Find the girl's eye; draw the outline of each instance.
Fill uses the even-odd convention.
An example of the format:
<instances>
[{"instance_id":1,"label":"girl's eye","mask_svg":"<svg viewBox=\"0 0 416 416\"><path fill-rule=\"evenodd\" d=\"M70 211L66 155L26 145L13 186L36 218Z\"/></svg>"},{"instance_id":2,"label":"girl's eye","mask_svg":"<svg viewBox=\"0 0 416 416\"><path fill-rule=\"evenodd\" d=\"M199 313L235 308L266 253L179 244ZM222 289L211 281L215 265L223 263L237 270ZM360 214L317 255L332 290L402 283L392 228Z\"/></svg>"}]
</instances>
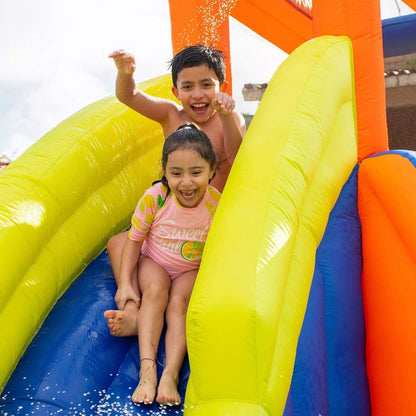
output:
<instances>
[{"instance_id":1,"label":"girl's eye","mask_svg":"<svg viewBox=\"0 0 416 416\"><path fill-rule=\"evenodd\" d=\"M202 174L201 173L201 171L194 171L193 174L195 176Z\"/></svg>"}]
</instances>

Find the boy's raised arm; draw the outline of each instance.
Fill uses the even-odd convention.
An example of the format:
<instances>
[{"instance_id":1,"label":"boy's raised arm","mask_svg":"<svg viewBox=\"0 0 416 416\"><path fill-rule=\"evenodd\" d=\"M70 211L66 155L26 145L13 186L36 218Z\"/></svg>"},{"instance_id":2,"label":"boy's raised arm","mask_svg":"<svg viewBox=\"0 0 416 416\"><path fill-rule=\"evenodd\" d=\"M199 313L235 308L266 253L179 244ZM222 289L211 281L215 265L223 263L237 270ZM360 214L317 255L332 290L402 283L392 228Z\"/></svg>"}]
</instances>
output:
<instances>
[{"instance_id":1,"label":"boy's raised arm","mask_svg":"<svg viewBox=\"0 0 416 416\"><path fill-rule=\"evenodd\" d=\"M169 112L176 105L168 100L151 96L140 90L136 86L134 78L134 74L136 67L135 59L133 55L123 50L117 50L108 56L113 59L118 71L116 82L116 97L123 103L146 117L163 124L168 120Z\"/></svg>"}]
</instances>

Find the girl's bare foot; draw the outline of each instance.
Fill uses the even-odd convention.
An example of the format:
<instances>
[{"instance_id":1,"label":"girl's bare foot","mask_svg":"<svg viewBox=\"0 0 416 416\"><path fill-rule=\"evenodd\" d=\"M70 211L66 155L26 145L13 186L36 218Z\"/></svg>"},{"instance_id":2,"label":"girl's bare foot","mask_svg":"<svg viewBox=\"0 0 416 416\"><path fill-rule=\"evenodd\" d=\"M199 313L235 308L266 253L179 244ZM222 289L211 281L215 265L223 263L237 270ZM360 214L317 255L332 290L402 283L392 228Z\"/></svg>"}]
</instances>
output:
<instances>
[{"instance_id":1,"label":"girl's bare foot","mask_svg":"<svg viewBox=\"0 0 416 416\"><path fill-rule=\"evenodd\" d=\"M157 379L157 372L155 360L148 358L143 358L140 363L140 373L139 375L140 379L139 383L134 392L132 396L132 401L135 403L152 404L156 393Z\"/></svg>"},{"instance_id":2,"label":"girl's bare foot","mask_svg":"<svg viewBox=\"0 0 416 416\"><path fill-rule=\"evenodd\" d=\"M181 398L178 392L177 386L178 384L178 376L171 373L165 369L162 374L159 384L158 389L158 394L156 398L156 401L161 404L170 406L181 405Z\"/></svg>"},{"instance_id":3,"label":"girl's bare foot","mask_svg":"<svg viewBox=\"0 0 416 416\"><path fill-rule=\"evenodd\" d=\"M108 325L110 332L113 336L126 336L137 335L137 313L131 310L122 310L124 311L116 310L108 310L104 312L104 316L108 321Z\"/></svg>"}]
</instances>

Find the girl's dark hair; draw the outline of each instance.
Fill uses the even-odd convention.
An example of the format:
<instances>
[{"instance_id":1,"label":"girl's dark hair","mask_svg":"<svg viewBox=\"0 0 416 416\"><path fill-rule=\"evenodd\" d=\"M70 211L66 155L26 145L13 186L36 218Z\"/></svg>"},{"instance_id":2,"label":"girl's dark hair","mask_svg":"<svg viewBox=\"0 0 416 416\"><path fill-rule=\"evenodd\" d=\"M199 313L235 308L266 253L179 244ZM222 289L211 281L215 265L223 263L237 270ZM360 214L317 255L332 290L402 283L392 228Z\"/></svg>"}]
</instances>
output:
<instances>
[{"instance_id":1,"label":"girl's dark hair","mask_svg":"<svg viewBox=\"0 0 416 416\"><path fill-rule=\"evenodd\" d=\"M221 86L225 80L225 65L223 52L206 45L197 44L195 45L189 46L177 53L169 63L169 67L171 68L173 85L177 87L178 74L185 68L190 68L198 66L205 65L210 69L214 71Z\"/></svg>"},{"instance_id":2,"label":"girl's dark hair","mask_svg":"<svg viewBox=\"0 0 416 416\"><path fill-rule=\"evenodd\" d=\"M168 136L164 143L162 153L162 157L161 161L163 172L165 172L169 154L177 150L184 149L190 149L196 151L209 165L211 169L215 170L217 166L217 162L215 153L213 149L212 144L206 133L201 130L193 123L187 123L182 125L174 132ZM168 189L167 196L170 192L167 180L165 175L163 174L161 181ZM159 182L158 180L153 183Z\"/></svg>"}]
</instances>

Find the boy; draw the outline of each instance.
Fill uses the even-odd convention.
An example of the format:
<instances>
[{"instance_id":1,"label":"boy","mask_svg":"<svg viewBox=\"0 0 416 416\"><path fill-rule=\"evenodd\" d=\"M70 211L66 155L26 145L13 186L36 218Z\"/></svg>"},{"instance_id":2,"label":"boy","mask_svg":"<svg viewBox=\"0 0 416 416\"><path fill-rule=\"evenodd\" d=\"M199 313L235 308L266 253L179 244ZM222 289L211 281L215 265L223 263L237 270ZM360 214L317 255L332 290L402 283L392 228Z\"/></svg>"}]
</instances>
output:
<instances>
[{"instance_id":1,"label":"boy","mask_svg":"<svg viewBox=\"0 0 416 416\"><path fill-rule=\"evenodd\" d=\"M219 164L219 168L211 184L222 192L232 164L245 132L245 121L241 114L234 110L235 104L234 99L224 92L226 88L224 59L221 52L212 48L202 45L189 46L177 54L171 62L173 87L172 92L181 103L182 107L170 100L153 97L137 89L133 76L136 66L134 56L122 50L113 52L110 56L114 61L118 70L116 85L116 96L123 103L145 116L160 123L166 138L181 125L188 122L194 123L207 134L211 141Z\"/></svg>"},{"instance_id":2,"label":"boy","mask_svg":"<svg viewBox=\"0 0 416 416\"><path fill-rule=\"evenodd\" d=\"M183 124L190 122L195 124L208 135L212 143L218 163L218 168L211 184L221 192L222 191L246 129L244 118L236 111L234 99L226 93L225 70L224 57L220 51L203 45L195 45L186 48L174 56L170 64L173 84L172 91L182 106L171 100L151 96L137 89L133 76L136 66L134 56L123 50L116 51L108 56L113 58L118 71L116 86L116 96L123 103L145 116L161 124L166 138ZM118 336L137 335L136 316L141 300L137 282L132 282L134 288L127 293L119 293L116 300L118 311L107 311L103 314L107 319L111 334ZM119 270L122 252L127 232L113 236L109 241L107 247L113 270ZM114 274L117 283L119 280L118 272ZM165 397L171 396L167 390Z\"/></svg>"}]
</instances>

